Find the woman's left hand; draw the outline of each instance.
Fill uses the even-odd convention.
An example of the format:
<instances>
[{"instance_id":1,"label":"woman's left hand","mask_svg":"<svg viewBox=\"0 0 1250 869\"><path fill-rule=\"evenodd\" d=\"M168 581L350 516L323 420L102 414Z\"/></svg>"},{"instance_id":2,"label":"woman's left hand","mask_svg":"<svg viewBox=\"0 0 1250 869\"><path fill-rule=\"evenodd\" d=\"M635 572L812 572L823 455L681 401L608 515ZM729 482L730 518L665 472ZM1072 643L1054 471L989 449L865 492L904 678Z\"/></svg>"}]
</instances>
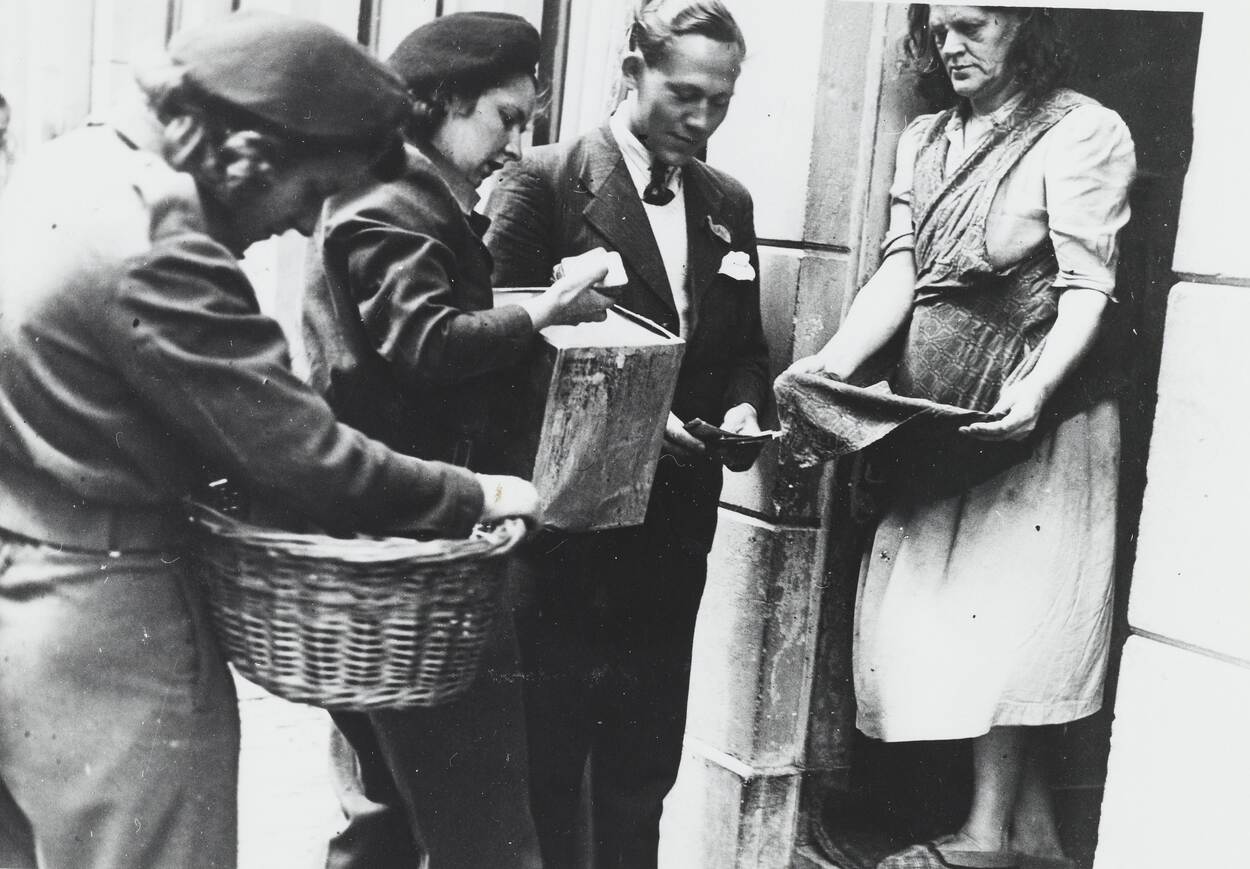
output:
<instances>
[{"instance_id":1,"label":"woman's left hand","mask_svg":"<svg viewBox=\"0 0 1250 869\"><path fill-rule=\"evenodd\" d=\"M1003 389L997 402L988 413L998 418L988 422L976 423L961 427L958 431L969 436L986 441L1019 441L1029 436L1035 430L1048 394L1027 376Z\"/></svg>"}]
</instances>

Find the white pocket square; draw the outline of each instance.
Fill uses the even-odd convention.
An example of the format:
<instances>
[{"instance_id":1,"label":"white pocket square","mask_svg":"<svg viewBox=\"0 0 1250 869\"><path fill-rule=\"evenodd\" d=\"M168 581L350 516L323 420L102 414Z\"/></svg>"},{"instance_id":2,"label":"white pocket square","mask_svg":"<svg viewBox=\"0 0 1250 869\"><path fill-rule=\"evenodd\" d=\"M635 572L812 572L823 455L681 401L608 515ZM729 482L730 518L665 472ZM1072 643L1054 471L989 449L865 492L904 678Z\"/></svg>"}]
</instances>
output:
<instances>
[{"instance_id":1,"label":"white pocket square","mask_svg":"<svg viewBox=\"0 0 1250 869\"><path fill-rule=\"evenodd\" d=\"M753 280L756 276L756 271L750 262L748 254L742 251L729 251L722 260L717 272L735 280L746 281Z\"/></svg>"}]
</instances>

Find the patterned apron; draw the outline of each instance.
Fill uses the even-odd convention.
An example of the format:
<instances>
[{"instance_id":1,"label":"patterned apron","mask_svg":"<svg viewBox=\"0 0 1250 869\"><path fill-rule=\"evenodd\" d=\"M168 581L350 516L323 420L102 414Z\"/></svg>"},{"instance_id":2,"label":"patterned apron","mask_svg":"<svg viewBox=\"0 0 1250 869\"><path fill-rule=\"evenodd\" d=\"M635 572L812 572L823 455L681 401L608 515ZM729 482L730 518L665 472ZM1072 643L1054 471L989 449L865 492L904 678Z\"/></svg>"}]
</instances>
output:
<instances>
[{"instance_id":1,"label":"patterned apron","mask_svg":"<svg viewBox=\"0 0 1250 869\"><path fill-rule=\"evenodd\" d=\"M949 177L944 174L949 142L944 133L954 109L938 114L924 132L914 165L913 220L917 282L908 334L890 385L897 394L985 412L995 404L1003 388L1030 372L1056 319L1059 291L1053 286L1059 267L1048 238L1015 263L997 269L990 261L986 246L987 220L1001 182L1029 149L1070 111L1093 100L1063 88L1036 100L1024 100L1005 122L993 128ZM1034 432L1025 441L992 443L957 434L919 437L919 432L902 430L874 448L873 465L892 480L896 491L938 497L963 491L1026 459L1039 441L1062 421L1114 392L1105 353L1097 349L1071 373L1049 401Z\"/></svg>"}]
</instances>

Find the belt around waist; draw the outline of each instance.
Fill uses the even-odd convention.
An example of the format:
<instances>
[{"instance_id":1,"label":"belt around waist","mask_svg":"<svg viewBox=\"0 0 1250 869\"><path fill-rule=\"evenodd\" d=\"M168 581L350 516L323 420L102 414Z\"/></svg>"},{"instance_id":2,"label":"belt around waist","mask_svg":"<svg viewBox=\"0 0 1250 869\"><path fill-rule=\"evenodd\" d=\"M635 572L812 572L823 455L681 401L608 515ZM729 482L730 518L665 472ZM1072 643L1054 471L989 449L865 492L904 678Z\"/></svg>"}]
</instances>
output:
<instances>
[{"instance_id":1,"label":"belt around waist","mask_svg":"<svg viewBox=\"0 0 1250 869\"><path fill-rule=\"evenodd\" d=\"M0 470L0 528L25 537L70 548L103 551L157 551L178 547L185 532L185 518L178 506L115 505L84 499L43 473L11 466Z\"/></svg>"}]
</instances>

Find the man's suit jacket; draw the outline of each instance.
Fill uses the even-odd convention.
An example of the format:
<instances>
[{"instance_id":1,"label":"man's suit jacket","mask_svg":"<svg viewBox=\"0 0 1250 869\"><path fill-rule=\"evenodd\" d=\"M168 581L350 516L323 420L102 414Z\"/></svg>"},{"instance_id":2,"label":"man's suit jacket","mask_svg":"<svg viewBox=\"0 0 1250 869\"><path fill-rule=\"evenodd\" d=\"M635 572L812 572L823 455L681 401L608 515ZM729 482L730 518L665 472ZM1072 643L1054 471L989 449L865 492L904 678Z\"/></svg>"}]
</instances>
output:
<instances>
[{"instance_id":1,"label":"man's suit jacket","mask_svg":"<svg viewBox=\"0 0 1250 869\"><path fill-rule=\"evenodd\" d=\"M679 323L667 274L642 203L617 144L606 125L571 142L532 149L523 160L505 169L486 209L493 222L485 238L495 261L495 286L546 286L559 259L599 247L620 252L630 283L614 292L623 306L676 332ZM694 319L676 389L672 410L684 421L699 417L718 425L728 409L746 401L764 414L771 394L767 350L760 322L758 266L751 196L739 182L700 161L693 161L683 169L688 242L688 291ZM665 520L679 523L682 537L704 549L710 546L720 488L721 466L706 460L683 466L665 455L658 470L651 513L662 509ZM734 250L746 255L756 276L744 281L721 272L722 260Z\"/></svg>"}]
</instances>

